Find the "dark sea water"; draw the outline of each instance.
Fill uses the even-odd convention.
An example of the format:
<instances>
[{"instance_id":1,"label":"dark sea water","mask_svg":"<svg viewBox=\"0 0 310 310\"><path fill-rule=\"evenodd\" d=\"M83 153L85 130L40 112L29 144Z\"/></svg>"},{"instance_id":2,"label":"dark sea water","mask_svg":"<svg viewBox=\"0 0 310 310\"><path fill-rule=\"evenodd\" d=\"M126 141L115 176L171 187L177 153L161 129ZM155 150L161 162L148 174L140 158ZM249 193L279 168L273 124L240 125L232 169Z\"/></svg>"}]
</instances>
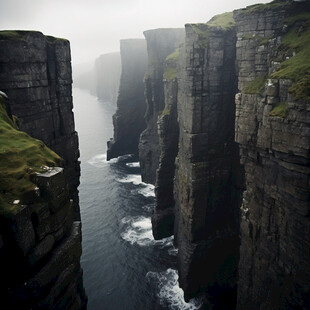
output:
<instances>
[{"instance_id":1,"label":"dark sea water","mask_svg":"<svg viewBox=\"0 0 310 310\"><path fill-rule=\"evenodd\" d=\"M84 273L84 285L89 299L88 310L157 309L199 309L199 299L186 304L183 300L183 291L177 287L176 256L177 251L173 246L173 237L158 241L152 238L151 223L151 216L154 205L154 187L141 182L139 171L139 165L136 159L129 155L106 162L106 142L113 134L112 118L115 108L112 104L100 102L96 98L85 91L75 88L73 92L74 110L76 126L79 136L81 157L81 167L80 202L82 223L83 251L81 262Z\"/></svg>"}]
</instances>

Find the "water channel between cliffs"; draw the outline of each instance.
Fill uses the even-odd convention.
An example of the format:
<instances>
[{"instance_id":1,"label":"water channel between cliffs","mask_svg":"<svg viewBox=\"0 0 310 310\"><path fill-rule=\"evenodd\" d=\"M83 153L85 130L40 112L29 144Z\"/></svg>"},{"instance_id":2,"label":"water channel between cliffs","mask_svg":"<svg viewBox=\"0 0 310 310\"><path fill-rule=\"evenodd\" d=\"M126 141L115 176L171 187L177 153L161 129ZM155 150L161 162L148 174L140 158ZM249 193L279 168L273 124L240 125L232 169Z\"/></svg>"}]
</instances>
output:
<instances>
[{"instance_id":1,"label":"water channel between cliffs","mask_svg":"<svg viewBox=\"0 0 310 310\"><path fill-rule=\"evenodd\" d=\"M199 309L199 300L194 300L187 304L183 302L182 293L177 284L176 259L176 250L173 246L173 238L157 241L153 239L151 228L151 216L154 205L154 187L141 182L139 167L136 159L129 156L125 156L106 162L106 142L113 134L112 117L116 107L109 103L98 102L97 98L82 90L74 87L73 92L74 111L76 126L79 136L82 174L79 191L82 222L83 250L81 262L84 273L84 283L89 299L88 310L157 309Z\"/></svg>"}]
</instances>

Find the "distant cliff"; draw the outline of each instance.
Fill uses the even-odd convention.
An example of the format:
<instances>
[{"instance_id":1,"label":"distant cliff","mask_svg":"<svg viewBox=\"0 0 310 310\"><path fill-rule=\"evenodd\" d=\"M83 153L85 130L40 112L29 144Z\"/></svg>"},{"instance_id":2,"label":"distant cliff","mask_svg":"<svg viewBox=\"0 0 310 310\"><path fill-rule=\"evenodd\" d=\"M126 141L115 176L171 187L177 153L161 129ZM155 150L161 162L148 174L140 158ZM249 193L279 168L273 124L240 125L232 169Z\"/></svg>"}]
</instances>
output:
<instances>
[{"instance_id":1,"label":"distant cliff","mask_svg":"<svg viewBox=\"0 0 310 310\"><path fill-rule=\"evenodd\" d=\"M0 147L1 151L0 178L0 250L1 272L1 290L4 304L11 309L85 309L87 300L83 287L82 272L80 265L81 247L81 228L77 187L79 183L78 138L74 128L74 121L72 112L70 47L68 40L46 37L41 32L18 31L1 31L0 36L0 89L8 94L5 104L1 103L0 120ZM45 143L60 155L63 159L48 148ZM17 126L30 134L17 130ZM10 119L11 113L17 115ZM33 139L30 135L41 140Z\"/></svg>"},{"instance_id":2,"label":"distant cliff","mask_svg":"<svg viewBox=\"0 0 310 310\"><path fill-rule=\"evenodd\" d=\"M95 64L95 74L96 94L98 98L102 101L106 102L110 102L116 104L118 96L120 80L121 70L121 60L120 53L116 52L102 55L96 59Z\"/></svg>"},{"instance_id":3,"label":"distant cliff","mask_svg":"<svg viewBox=\"0 0 310 310\"><path fill-rule=\"evenodd\" d=\"M174 234L175 243L178 248L178 262L179 282L186 300L203 293L206 297L206 307L212 309L308 309L310 289L310 238L309 206L310 144L310 112L309 108L310 94L309 80L310 72L310 5L308 1L277 0L267 4L260 4L216 16L205 24L189 24L185 26L185 43L177 50L171 48L169 56L165 43L169 35L162 30L145 31L148 46L149 66L145 80L146 112L147 128L140 137L139 153L143 180L155 184L156 204L152 220L154 238L159 239Z\"/></svg>"},{"instance_id":4,"label":"distant cliff","mask_svg":"<svg viewBox=\"0 0 310 310\"><path fill-rule=\"evenodd\" d=\"M114 134L114 138L108 142L107 158L108 160L112 158L127 154L138 154L138 146L140 134L145 128L144 113L145 115L145 105L143 80L146 70L147 61L146 44L145 39L129 39L120 41L120 46L122 69L118 99L117 100L117 111L113 116Z\"/></svg>"}]
</instances>

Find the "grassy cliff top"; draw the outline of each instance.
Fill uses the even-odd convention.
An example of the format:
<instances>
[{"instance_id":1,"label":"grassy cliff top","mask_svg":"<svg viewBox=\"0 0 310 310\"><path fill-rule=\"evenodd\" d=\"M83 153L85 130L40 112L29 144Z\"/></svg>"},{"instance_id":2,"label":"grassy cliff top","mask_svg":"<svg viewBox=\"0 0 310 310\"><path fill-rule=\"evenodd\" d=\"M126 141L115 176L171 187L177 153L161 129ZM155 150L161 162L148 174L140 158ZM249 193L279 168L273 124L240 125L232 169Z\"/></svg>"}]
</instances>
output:
<instances>
[{"instance_id":1,"label":"grassy cliff top","mask_svg":"<svg viewBox=\"0 0 310 310\"><path fill-rule=\"evenodd\" d=\"M281 79L292 79L294 82L290 90L297 99L306 98L310 101L310 12L303 12L296 15L294 15L286 19L285 22L288 28L288 32L284 35L281 43L277 49L277 53L280 55L288 55L288 59L282 62L278 70L270 76L273 78Z\"/></svg>"},{"instance_id":2,"label":"grassy cliff top","mask_svg":"<svg viewBox=\"0 0 310 310\"><path fill-rule=\"evenodd\" d=\"M228 30L234 27L235 25L235 21L233 17L233 12L227 12L222 14L216 15L209 21L207 23L208 26L213 27L219 27L225 30Z\"/></svg>"},{"instance_id":3,"label":"grassy cliff top","mask_svg":"<svg viewBox=\"0 0 310 310\"><path fill-rule=\"evenodd\" d=\"M280 9L288 5L289 1L283 0L275 0L271 2L264 4L253 4L255 5L247 6L246 8L238 10L238 13L243 14L260 13L264 13L267 11L271 10L275 10Z\"/></svg>"},{"instance_id":4,"label":"grassy cliff top","mask_svg":"<svg viewBox=\"0 0 310 310\"><path fill-rule=\"evenodd\" d=\"M63 166L63 160L57 154L52 151L41 141L33 138L24 132L18 130L16 125L7 115L4 103L2 101L2 97L0 97L0 215L13 213L18 210L18 205L13 204L14 200L19 200L23 203L24 196L34 191L36 185L31 182L31 174L44 171L43 166Z\"/></svg>"},{"instance_id":5,"label":"grassy cliff top","mask_svg":"<svg viewBox=\"0 0 310 310\"><path fill-rule=\"evenodd\" d=\"M0 40L25 40L25 36L31 34L33 34L43 36L49 41L53 42L54 41L60 41L58 40L64 41L68 41L68 40L51 36L46 36L41 32L37 31L25 30L2 30L4 31L0 31Z\"/></svg>"}]
</instances>

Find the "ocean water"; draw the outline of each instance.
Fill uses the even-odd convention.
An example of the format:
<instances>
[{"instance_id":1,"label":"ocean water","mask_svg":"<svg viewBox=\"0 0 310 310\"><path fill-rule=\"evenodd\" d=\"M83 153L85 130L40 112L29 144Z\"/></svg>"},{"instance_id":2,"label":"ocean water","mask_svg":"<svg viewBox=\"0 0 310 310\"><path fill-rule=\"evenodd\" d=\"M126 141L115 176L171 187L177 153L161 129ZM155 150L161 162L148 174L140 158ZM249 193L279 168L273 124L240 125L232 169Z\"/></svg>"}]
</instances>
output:
<instances>
[{"instance_id":1,"label":"ocean water","mask_svg":"<svg viewBox=\"0 0 310 310\"><path fill-rule=\"evenodd\" d=\"M178 250L174 248L172 237L157 241L153 239L151 227L151 216L154 205L154 187L141 181L139 164L135 158L129 154L106 162L106 143L113 134L112 116L115 111L115 107L109 103L98 102L97 98L82 90L74 87L73 92L75 123L79 136L81 157L81 182L79 189L82 224L82 243L83 251L81 262L84 273L84 285L89 299L88 304L88 310L113 310L132 309L136 310L159 309L199 309L202 303L198 298L188 303L183 302L183 292L178 286L178 277L176 269L176 255Z\"/></svg>"}]
</instances>

